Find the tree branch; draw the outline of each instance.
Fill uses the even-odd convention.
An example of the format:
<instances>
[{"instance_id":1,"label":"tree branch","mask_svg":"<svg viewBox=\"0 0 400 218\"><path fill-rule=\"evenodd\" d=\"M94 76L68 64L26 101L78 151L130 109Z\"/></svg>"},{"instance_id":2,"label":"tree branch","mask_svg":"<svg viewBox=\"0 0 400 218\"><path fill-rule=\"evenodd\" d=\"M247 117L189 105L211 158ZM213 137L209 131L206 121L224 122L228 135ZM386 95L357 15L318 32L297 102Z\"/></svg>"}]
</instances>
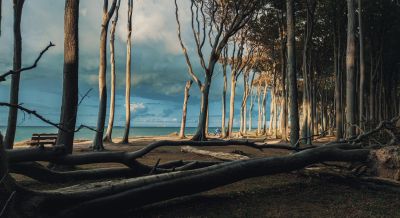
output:
<instances>
[{"instance_id":1,"label":"tree branch","mask_svg":"<svg viewBox=\"0 0 400 218\"><path fill-rule=\"evenodd\" d=\"M31 66L19 69L20 70L10 70L7 72L1 75L0 76L0 82L2 82L6 81L6 77L11 75L20 73L24 71L30 70L37 67L37 65L44 53L48 51L50 48L51 47L55 46L51 41L48 46L43 50L41 51L39 55Z\"/></svg>"}]
</instances>

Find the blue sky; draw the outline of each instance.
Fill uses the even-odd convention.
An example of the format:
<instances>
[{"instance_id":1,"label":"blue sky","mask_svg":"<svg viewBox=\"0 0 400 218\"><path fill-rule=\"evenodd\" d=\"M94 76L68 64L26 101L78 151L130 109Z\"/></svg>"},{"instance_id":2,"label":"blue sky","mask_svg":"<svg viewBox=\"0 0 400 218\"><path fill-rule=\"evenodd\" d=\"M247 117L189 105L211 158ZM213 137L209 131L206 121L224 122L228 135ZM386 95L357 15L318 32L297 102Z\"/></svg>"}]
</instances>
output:
<instances>
[{"instance_id":1,"label":"blue sky","mask_svg":"<svg viewBox=\"0 0 400 218\"><path fill-rule=\"evenodd\" d=\"M134 126L179 126L180 122L185 82L189 79L186 64L178 41L176 32L175 9L173 0L134 0L132 51L132 70L133 74L132 87L132 120ZM41 60L38 67L28 72L24 72L21 77L20 102L25 106L35 110L54 121L58 121L61 104L63 57L63 31L64 1L45 0L25 1L22 20L23 55L22 60L23 66L31 65L39 52L51 41L56 45ZM78 113L78 124L95 125L98 111L98 52L102 5L99 0L80 0L79 37L80 43L79 84L79 93L84 94L89 88L94 89L80 106ZM125 118L124 105L125 73L127 1L122 0L116 38L117 91L115 125L123 126ZM11 1L3 1L2 34L0 38L0 72L5 72L12 67L13 34L12 29L13 18ZM211 91L210 114L210 126L220 126L221 120L221 108L222 78L221 67L217 65ZM180 1L180 15L183 31L183 37L195 66L195 70L201 79L203 78L200 66L197 59L191 39L192 35L190 28L190 13L187 3ZM196 126L198 117L200 97L198 87L194 84L190 90L191 94L188 107L188 126ZM25 116L20 112L19 119L19 125L44 125L34 117ZM0 101L8 101L9 91L9 78L7 82L0 83ZM6 124L8 108L0 108L0 127ZM237 93L236 106L241 102L242 79L240 77ZM235 123L239 121L238 113L240 108L236 107L236 116ZM107 75L110 72L108 63Z\"/></svg>"}]
</instances>

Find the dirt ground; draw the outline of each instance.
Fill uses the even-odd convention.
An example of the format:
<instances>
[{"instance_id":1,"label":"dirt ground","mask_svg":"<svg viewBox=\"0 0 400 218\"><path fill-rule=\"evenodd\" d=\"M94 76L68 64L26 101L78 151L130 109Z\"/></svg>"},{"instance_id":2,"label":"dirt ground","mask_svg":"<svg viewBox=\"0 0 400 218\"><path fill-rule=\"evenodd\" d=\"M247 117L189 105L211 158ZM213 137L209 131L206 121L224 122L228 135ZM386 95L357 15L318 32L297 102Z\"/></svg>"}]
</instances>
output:
<instances>
[{"instance_id":1,"label":"dirt ground","mask_svg":"<svg viewBox=\"0 0 400 218\"><path fill-rule=\"evenodd\" d=\"M400 194L382 190L372 190L365 187L345 184L329 180L315 178L303 177L296 173L290 173L249 179L199 194L180 198L144 207L140 209L121 211L114 217L400 217ZM139 159L143 164L154 165L160 158L162 163L174 160L213 160L209 158L181 152L179 147L166 146L159 148ZM113 151L134 151L154 141L161 140L179 140L174 136L164 137L139 137L131 139L129 145L124 145L117 143L105 143L105 149ZM224 147L212 147L200 148L212 151L230 152L239 150L251 157L263 157L285 155L288 151L270 149L262 151L247 147L239 146L228 146ZM62 184L52 185L39 183L23 176L15 175L16 179L25 186L38 189L52 189L67 186L72 184ZM90 141L76 141L74 153L90 151ZM122 165L116 164L91 164L80 167L87 168L117 167ZM323 138L317 143L323 143L330 140L330 138ZM277 143L277 140L268 140L268 143ZM23 147L24 143L20 143L19 147Z\"/></svg>"}]
</instances>

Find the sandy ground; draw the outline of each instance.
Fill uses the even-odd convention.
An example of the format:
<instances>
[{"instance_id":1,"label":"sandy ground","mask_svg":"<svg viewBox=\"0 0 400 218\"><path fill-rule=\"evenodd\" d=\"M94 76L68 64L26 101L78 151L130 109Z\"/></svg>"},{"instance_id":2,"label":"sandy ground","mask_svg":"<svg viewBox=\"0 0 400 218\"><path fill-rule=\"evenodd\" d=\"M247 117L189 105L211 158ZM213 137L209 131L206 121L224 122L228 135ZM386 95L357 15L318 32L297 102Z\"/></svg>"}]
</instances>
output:
<instances>
[{"instance_id":1,"label":"sandy ground","mask_svg":"<svg viewBox=\"0 0 400 218\"><path fill-rule=\"evenodd\" d=\"M119 211L115 217L400 217L400 198L398 194L380 190L370 190L364 187L355 187L326 180L306 178L294 173L290 173L249 179L192 196L184 197L134 210ZM143 163L153 166L160 158L162 163L174 160L213 160L210 158L181 152L180 147L166 146L156 149L138 160ZM136 137L129 140L129 144L111 143L105 143L105 149L112 151L135 151L152 142L160 140L180 140L176 135L155 137ZM269 149L262 151L248 147L238 146L210 147L206 146L205 150L228 152L239 150L251 157L264 157L284 155L289 152L282 150ZM24 186L41 189L49 189L67 186L72 184L41 184L23 176L15 175L17 180ZM91 151L91 141L80 140L75 142L74 153ZM120 167L120 164L108 163L106 164L92 164L80 166L80 168ZM333 139L326 137L317 141L322 144ZM278 140L266 139L269 144L281 142ZM20 148L27 147L26 143L22 142L15 147ZM114 139L116 143L121 139ZM265 140L259 137L258 141ZM82 181L86 183L91 181Z\"/></svg>"}]
</instances>

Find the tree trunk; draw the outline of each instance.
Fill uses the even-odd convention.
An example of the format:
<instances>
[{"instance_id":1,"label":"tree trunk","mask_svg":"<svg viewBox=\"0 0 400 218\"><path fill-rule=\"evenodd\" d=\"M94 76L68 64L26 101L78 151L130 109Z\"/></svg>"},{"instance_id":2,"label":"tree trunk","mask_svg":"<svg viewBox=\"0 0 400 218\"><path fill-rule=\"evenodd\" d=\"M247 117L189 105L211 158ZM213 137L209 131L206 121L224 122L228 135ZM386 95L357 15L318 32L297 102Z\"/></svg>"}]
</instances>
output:
<instances>
[{"instance_id":1,"label":"tree trunk","mask_svg":"<svg viewBox=\"0 0 400 218\"><path fill-rule=\"evenodd\" d=\"M227 135L228 137L232 137L233 128L234 120L234 107L235 103L236 85L236 81L237 83L235 76L234 70L231 75L231 83L230 100L230 108L229 115L228 130Z\"/></svg>"},{"instance_id":2,"label":"tree trunk","mask_svg":"<svg viewBox=\"0 0 400 218\"><path fill-rule=\"evenodd\" d=\"M227 64L225 60L224 59L223 68L223 80L224 80L222 96L222 109L221 126L222 138L225 138L226 136L226 128L225 130L226 124L225 125L226 119L226 100L227 82ZM223 58L227 58L228 57L227 52L226 50L225 53L225 57Z\"/></svg>"},{"instance_id":3,"label":"tree trunk","mask_svg":"<svg viewBox=\"0 0 400 218\"><path fill-rule=\"evenodd\" d=\"M355 107L356 101L355 70L354 71L355 63L355 38L354 31L355 21L354 0L347 0L348 19L347 30L347 38L346 61L346 70L347 74L346 81L346 122L348 125L347 131L348 137L352 137L356 135L355 126Z\"/></svg>"},{"instance_id":4,"label":"tree trunk","mask_svg":"<svg viewBox=\"0 0 400 218\"><path fill-rule=\"evenodd\" d=\"M290 136L290 144L295 145L299 138L299 120L298 103L297 80L296 71L296 67L295 36L295 30L294 11L293 0L286 0L287 10L287 27L288 37L287 46L288 54L287 52L288 57L287 61L288 79L289 94L290 112L290 129L291 127Z\"/></svg>"},{"instance_id":5,"label":"tree trunk","mask_svg":"<svg viewBox=\"0 0 400 218\"><path fill-rule=\"evenodd\" d=\"M103 11L100 40L99 65L99 107L97 125L97 130L93 142L93 150L99 151L104 150L103 141L104 128L106 115L107 101L106 78L107 63L106 58L107 58L106 51L107 38L108 26L110 20L114 12L117 0L113 0L113 4L108 12L108 0L104 0Z\"/></svg>"},{"instance_id":6,"label":"tree trunk","mask_svg":"<svg viewBox=\"0 0 400 218\"><path fill-rule=\"evenodd\" d=\"M343 95L342 84L343 79L342 76L342 72L340 66L340 62L341 60L340 55L341 51L340 46L340 20L338 23L337 17L339 16L336 7L335 3L337 2L332 2L332 6L334 9L333 17L334 21L333 26L333 40L334 62L335 84L334 99L335 97L335 115L336 137L336 141L340 141L343 137L343 115L342 110L343 112L342 95Z\"/></svg>"},{"instance_id":7,"label":"tree trunk","mask_svg":"<svg viewBox=\"0 0 400 218\"><path fill-rule=\"evenodd\" d=\"M122 0L119 0L117 6L116 5L115 17L113 21L112 22L110 33L110 54L111 76L111 86L110 101L110 105L109 120L108 122L106 134L104 138L104 142L112 142L112 134L114 122L115 110L115 90L116 80L115 59L115 54L114 50L115 46L114 47L116 25L117 25L119 12L120 2Z\"/></svg>"},{"instance_id":8,"label":"tree trunk","mask_svg":"<svg viewBox=\"0 0 400 218\"><path fill-rule=\"evenodd\" d=\"M205 82L201 89L201 95L202 93L201 101L201 105L199 117L199 121L198 126L196 132L193 137L192 140L197 141L204 141L207 139L206 130L207 115L209 99L209 94L211 82L211 78L208 76L206 76Z\"/></svg>"},{"instance_id":9,"label":"tree trunk","mask_svg":"<svg viewBox=\"0 0 400 218\"><path fill-rule=\"evenodd\" d=\"M365 72L364 48L363 28L362 9L362 0L358 0L358 8L359 13L358 17L359 29L359 49L360 55L359 53L360 63L360 80L359 101L359 125L362 129L363 128L365 124L365 111L364 109L365 105L364 101L365 91L365 83L366 79Z\"/></svg>"},{"instance_id":10,"label":"tree trunk","mask_svg":"<svg viewBox=\"0 0 400 218\"><path fill-rule=\"evenodd\" d=\"M133 4L133 0L128 0L128 22L127 31L128 29L127 44L126 75L126 81L125 102L125 108L126 118L124 134L122 141L122 143L127 144L129 141L129 133L130 129L131 113L130 103L131 89L131 44L132 22L132 16Z\"/></svg>"},{"instance_id":11,"label":"tree trunk","mask_svg":"<svg viewBox=\"0 0 400 218\"><path fill-rule=\"evenodd\" d=\"M253 87L251 87L250 96L251 100L250 98L250 104L249 113L248 117L249 115L248 131L250 131L251 133L252 129L252 117L254 116L252 116L254 104L254 95L252 93Z\"/></svg>"},{"instance_id":12,"label":"tree trunk","mask_svg":"<svg viewBox=\"0 0 400 218\"><path fill-rule=\"evenodd\" d=\"M263 135L266 134L267 119L266 116L267 116L266 109L267 95L268 91L267 84L265 81L264 91L263 89L262 106L262 113L261 111L262 117L262 133Z\"/></svg>"},{"instance_id":13,"label":"tree trunk","mask_svg":"<svg viewBox=\"0 0 400 218\"><path fill-rule=\"evenodd\" d=\"M71 154L73 150L74 132L76 123L78 102L78 95L79 55L79 39L78 35L79 13L79 1L71 0L66 0L65 5L64 28L64 61L63 94L60 121L60 126L68 131L58 130L57 144L65 145L66 153Z\"/></svg>"},{"instance_id":14,"label":"tree trunk","mask_svg":"<svg viewBox=\"0 0 400 218\"><path fill-rule=\"evenodd\" d=\"M257 89L257 98L258 114L257 119L258 117L257 128L257 135L260 135L261 133L262 119L261 108L262 110L261 101L261 83L259 83Z\"/></svg>"},{"instance_id":15,"label":"tree trunk","mask_svg":"<svg viewBox=\"0 0 400 218\"><path fill-rule=\"evenodd\" d=\"M187 107L187 103L190 96L189 93L190 88L193 82L192 80L188 80L186 84L184 94L184 99L182 113L182 118L180 131L179 136L181 138L185 138L185 131L186 123Z\"/></svg>"},{"instance_id":16,"label":"tree trunk","mask_svg":"<svg viewBox=\"0 0 400 218\"><path fill-rule=\"evenodd\" d=\"M0 0L0 37L1 35L1 31L2 17L2 0Z\"/></svg>"},{"instance_id":17,"label":"tree trunk","mask_svg":"<svg viewBox=\"0 0 400 218\"><path fill-rule=\"evenodd\" d=\"M13 69L15 71L21 69L22 49L21 24L22 11L24 2L26 0L13 0L14 16L13 32L14 34L14 46ZM4 142L4 146L8 149L12 149L14 143L15 137L16 127L18 116L18 109L13 107L9 109L8 118L7 129ZM12 75L10 91L10 103L15 105L19 104L19 94L20 76L20 72Z\"/></svg>"}]
</instances>

